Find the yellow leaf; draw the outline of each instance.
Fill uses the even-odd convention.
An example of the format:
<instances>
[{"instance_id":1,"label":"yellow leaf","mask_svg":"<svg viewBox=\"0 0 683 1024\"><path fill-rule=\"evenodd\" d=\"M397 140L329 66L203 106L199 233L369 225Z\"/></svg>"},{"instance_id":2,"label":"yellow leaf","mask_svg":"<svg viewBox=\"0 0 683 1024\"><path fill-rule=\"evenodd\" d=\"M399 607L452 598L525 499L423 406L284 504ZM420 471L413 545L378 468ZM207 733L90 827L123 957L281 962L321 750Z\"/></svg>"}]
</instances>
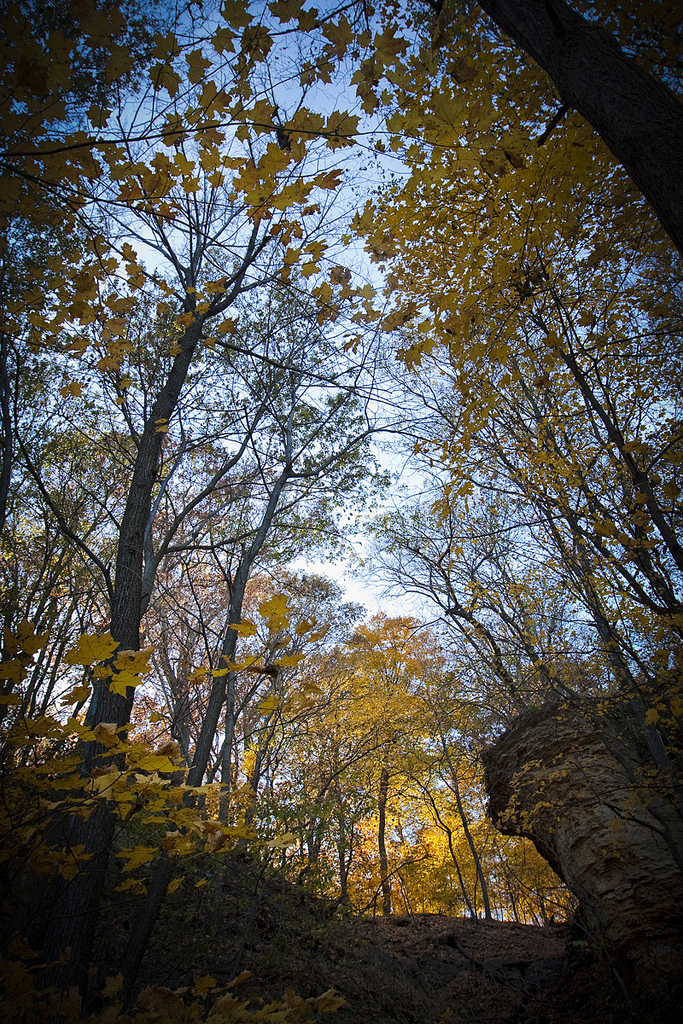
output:
<instances>
[{"instance_id":1,"label":"yellow leaf","mask_svg":"<svg viewBox=\"0 0 683 1024\"><path fill-rule=\"evenodd\" d=\"M167 65L158 63L152 66L149 71L148 75L154 86L155 90L161 89L165 89L171 97L175 96L182 81L180 75Z\"/></svg>"},{"instance_id":2,"label":"yellow leaf","mask_svg":"<svg viewBox=\"0 0 683 1024\"><path fill-rule=\"evenodd\" d=\"M120 972L115 978L111 977L107 978L104 987L101 991L101 995L106 998L114 995L122 989L123 985L123 976Z\"/></svg>"},{"instance_id":3,"label":"yellow leaf","mask_svg":"<svg viewBox=\"0 0 683 1024\"><path fill-rule=\"evenodd\" d=\"M351 25L345 17L340 17L338 21L326 24L323 28L323 34L334 46L338 57L343 57L353 37L353 31Z\"/></svg>"},{"instance_id":4,"label":"yellow leaf","mask_svg":"<svg viewBox=\"0 0 683 1024\"><path fill-rule=\"evenodd\" d=\"M326 635L330 628L330 623L325 624L319 629L311 633L308 637L308 643L314 643L321 639Z\"/></svg>"},{"instance_id":5,"label":"yellow leaf","mask_svg":"<svg viewBox=\"0 0 683 1024\"><path fill-rule=\"evenodd\" d=\"M146 895L147 891L145 884L139 879L134 878L130 878L114 888L116 892L131 892L137 895Z\"/></svg>"},{"instance_id":6,"label":"yellow leaf","mask_svg":"<svg viewBox=\"0 0 683 1024\"><path fill-rule=\"evenodd\" d=\"M270 599L260 602L258 606L259 613L266 620L269 630L272 632L287 628L291 615L287 605L287 597L284 595L276 595Z\"/></svg>"},{"instance_id":7,"label":"yellow leaf","mask_svg":"<svg viewBox=\"0 0 683 1024\"><path fill-rule=\"evenodd\" d=\"M22 663L19 659L11 659L0 664L0 679L7 679L17 683L21 682L26 676L26 671Z\"/></svg>"},{"instance_id":8,"label":"yellow leaf","mask_svg":"<svg viewBox=\"0 0 683 1024\"><path fill-rule=\"evenodd\" d=\"M221 322L215 329L216 333L220 335L229 334L234 334L237 328L238 320L234 318L228 318Z\"/></svg>"},{"instance_id":9,"label":"yellow leaf","mask_svg":"<svg viewBox=\"0 0 683 1024\"><path fill-rule=\"evenodd\" d=\"M212 42L218 53L230 52L234 52L234 48L233 41L235 37L234 33L226 27L222 27L217 29L212 38Z\"/></svg>"},{"instance_id":10,"label":"yellow leaf","mask_svg":"<svg viewBox=\"0 0 683 1024\"><path fill-rule=\"evenodd\" d=\"M207 283L204 287L205 292L208 294L219 294L224 292L226 287L227 277L221 277L221 278Z\"/></svg>"},{"instance_id":11,"label":"yellow leaf","mask_svg":"<svg viewBox=\"0 0 683 1024\"><path fill-rule=\"evenodd\" d=\"M111 110L107 108L101 107L93 103L89 108L87 112L87 116L92 124L97 127L104 127L111 115Z\"/></svg>"},{"instance_id":12,"label":"yellow leaf","mask_svg":"<svg viewBox=\"0 0 683 1024\"><path fill-rule=\"evenodd\" d=\"M209 975L205 975L203 976L195 976L193 980L194 988L196 993L199 994L206 992L215 987L216 983L216 979Z\"/></svg>"},{"instance_id":13,"label":"yellow leaf","mask_svg":"<svg viewBox=\"0 0 683 1024\"><path fill-rule=\"evenodd\" d=\"M282 849L294 845L298 842L297 836L291 833L286 833L286 834L271 840L265 843L265 846L269 848Z\"/></svg>"},{"instance_id":14,"label":"yellow leaf","mask_svg":"<svg viewBox=\"0 0 683 1024\"><path fill-rule=\"evenodd\" d=\"M184 880L185 875L174 879L170 882L167 891L168 894L172 894L178 890Z\"/></svg>"},{"instance_id":15,"label":"yellow leaf","mask_svg":"<svg viewBox=\"0 0 683 1024\"><path fill-rule=\"evenodd\" d=\"M185 60L188 66L188 78L191 83L196 84L202 81L208 69L211 65L211 61L203 56L201 50L196 49L185 55Z\"/></svg>"},{"instance_id":16,"label":"yellow leaf","mask_svg":"<svg viewBox=\"0 0 683 1024\"><path fill-rule=\"evenodd\" d=\"M100 722L94 727L93 732L94 737L98 742L107 747L115 745L118 741L118 737L117 733L118 727L117 723L110 723Z\"/></svg>"},{"instance_id":17,"label":"yellow leaf","mask_svg":"<svg viewBox=\"0 0 683 1024\"><path fill-rule=\"evenodd\" d=\"M154 37L155 47L153 51L153 55L158 58L165 61L178 55L180 51L180 46L176 37L171 30L164 36L160 33L156 33Z\"/></svg>"},{"instance_id":18,"label":"yellow leaf","mask_svg":"<svg viewBox=\"0 0 683 1024\"><path fill-rule=\"evenodd\" d=\"M134 674L139 675L144 674L152 670L149 663L153 648L149 647L138 651L128 650L119 650L113 667L120 671L125 670Z\"/></svg>"},{"instance_id":19,"label":"yellow leaf","mask_svg":"<svg viewBox=\"0 0 683 1024\"><path fill-rule=\"evenodd\" d=\"M295 630L296 636L300 637L311 631L317 624L317 620L314 615L309 619L304 619L297 625Z\"/></svg>"},{"instance_id":20,"label":"yellow leaf","mask_svg":"<svg viewBox=\"0 0 683 1024\"><path fill-rule=\"evenodd\" d=\"M121 778L118 769L101 775L95 776L91 779L91 791L93 795L106 796L109 800L113 799L112 787Z\"/></svg>"},{"instance_id":21,"label":"yellow leaf","mask_svg":"<svg viewBox=\"0 0 683 1024\"><path fill-rule=\"evenodd\" d=\"M191 178L186 178L181 181L181 187L186 194L188 195L199 191L201 187L200 184L199 179L195 177L189 177Z\"/></svg>"},{"instance_id":22,"label":"yellow leaf","mask_svg":"<svg viewBox=\"0 0 683 1024\"><path fill-rule=\"evenodd\" d=\"M276 710L279 705L279 698L273 694L268 696L258 705L257 710L263 714L267 714Z\"/></svg>"},{"instance_id":23,"label":"yellow leaf","mask_svg":"<svg viewBox=\"0 0 683 1024\"><path fill-rule=\"evenodd\" d=\"M114 652L118 645L108 631L100 636L87 634L82 634L76 647L67 652L63 658L67 665L82 665L87 666L92 665L96 662L108 659Z\"/></svg>"},{"instance_id":24,"label":"yellow leaf","mask_svg":"<svg viewBox=\"0 0 683 1024\"><path fill-rule=\"evenodd\" d=\"M649 709L646 713L645 717L645 721L646 725L651 725L656 724L659 720L659 712L655 709Z\"/></svg>"},{"instance_id":25,"label":"yellow leaf","mask_svg":"<svg viewBox=\"0 0 683 1024\"><path fill-rule=\"evenodd\" d=\"M123 871L128 872L152 860L157 848L153 846L149 847L141 846L135 846L137 847L125 849L115 855L117 858L121 858L124 862L121 866Z\"/></svg>"},{"instance_id":26,"label":"yellow leaf","mask_svg":"<svg viewBox=\"0 0 683 1024\"><path fill-rule=\"evenodd\" d=\"M257 632L257 626L247 621L243 621L242 623L236 624L230 624L229 628L234 630L241 636L254 636Z\"/></svg>"},{"instance_id":27,"label":"yellow leaf","mask_svg":"<svg viewBox=\"0 0 683 1024\"><path fill-rule=\"evenodd\" d=\"M173 162L179 170L182 175L191 175L194 170L196 163L194 160L188 160L183 153L179 151L176 155Z\"/></svg>"},{"instance_id":28,"label":"yellow leaf","mask_svg":"<svg viewBox=\"0 0 683 1024\"><path fill-rule=\"evenodd\" d=\"M110 51L111 55L106 67L105 71L107 82L111 83L120 78L129 71L133 63L134 58L132 53L128 47L118 44L110 44Z\"/></svg>"},{"instance_id":29,"label":"yellow leaf","mask_svg":"<svg viewBox=\"0 0 683 1024\"><path fill-rule=\"evenodd\" d=\"M247 980L251 977L251 972L247 971L243 971L232 981L227 985L228 988L232 988L243 982Z\"/></svg>"},{"instance_id":30,"label":"yellow leaf","mask_svg":"<svg viewBox=\"0 0 683 1024\"><path fill-rule=\"evenodd\" d=\"M408 48L408 42L404 39L400 37L396 37L396 28L393 26L389 26L380 34L376 34L373 41L378 57L386 63L390 63L399 55L404 53Z\"/></svg>"},{"instance_id":31,"label":"yellow leaf","mask_svg":"<svg viewBox=\"0 0 683 1024\"><path fill-rule=\"evenodd\" d=\"M91 686L85 683L84 685L75 687L71 690L62 696L60 702L65 705L76 703L79 703L87 699L91 692Z\"/></svg>"},{"instance_id":32,"label":"yellow leaf","mask_svg":"<svg viewBox=\"0 0 683 1024\"><path fill-rule=\"evenodd\" d=\"M109 686L110 691L125 697L127 694L127 687L134 687L141 685L142 681L139 676L124 670L124 671L113 674L110 681Z\"/></svg>"},{"instance_id":33,"label":"yellow leaf","mask_svg":"<svg viewBox=\"0 0 683 1024\"><path fill-rule=\"evenodd\" d=\"M298 652L291 655L284 656L276 661L279 667L292 667L298 665L301 661L305 659L305 654Z\"/></svg>"},{"instance_id":34,"label":"yellow leaf","mask_svg":"<svg viewBox=\"0 0 683 1024\"><path fill-rule=\"evenodd\" d=\"M136 760L136 766L146 771L153 772L174 772L176 767L172 760L166 755L158 754L148 754Z\"/></svg>"},{"instance_id":35,"label":"yellow leaf","mask_svg":"<svg viewBox=\"0 0 683 1024\"><path fill-rule=\"evenodd\" d=\"M6 646L9 653L15 654L20 650L27 654L31 655L42 649L46 646L47 642L48 633L36 634L34 624L25 619L18 624L15 635L5 629Z\"/></svg>"}]
</instances>

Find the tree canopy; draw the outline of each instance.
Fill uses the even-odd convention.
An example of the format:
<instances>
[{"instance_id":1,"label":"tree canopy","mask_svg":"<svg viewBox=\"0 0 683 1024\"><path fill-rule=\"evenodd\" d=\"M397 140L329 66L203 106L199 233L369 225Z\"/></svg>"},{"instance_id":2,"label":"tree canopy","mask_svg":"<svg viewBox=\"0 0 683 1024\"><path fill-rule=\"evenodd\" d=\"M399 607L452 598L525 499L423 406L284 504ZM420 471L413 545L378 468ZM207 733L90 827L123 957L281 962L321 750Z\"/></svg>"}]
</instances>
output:
<instances>
[{"instance_id":1,"label":"tree canopy","mask_svg":"<svg viewBox=\"0 0 683 1024\"><path fill-rule=\"evenodd\" d=\"M480 751L521 713L577 701L594 722L626 706L643 736L643 789L674 855L683 860L666 815L680 804L683 426L681 376L683 214L680 15L674 3L567 4L560 0L418 0L408 3L227 2L147 11L136 0L6 5L0 28L0 218L0 485L2 649L0 703L7 947L1 965L16 1011L66 1020L93 1011L92 968L109 908L130 897L137 908L118 956L121 984L105 983L108 1021L135 1006L137 973L165 896L182 886L188 857L223 863L245 856L345 913L440 912L540 923L567 912L572 898L527 841L501 836L487 816ZM409 613L373 615L304 563L345 559L354 533L371 539L364 572L417 603ZM287 1019L336 1007L332 996L306 1008L244 1009L244 1019ZM413 482L400 491L398 464L408 466ZM116 857L125 879L113 885Z\"/></svg>"}]
</instances>

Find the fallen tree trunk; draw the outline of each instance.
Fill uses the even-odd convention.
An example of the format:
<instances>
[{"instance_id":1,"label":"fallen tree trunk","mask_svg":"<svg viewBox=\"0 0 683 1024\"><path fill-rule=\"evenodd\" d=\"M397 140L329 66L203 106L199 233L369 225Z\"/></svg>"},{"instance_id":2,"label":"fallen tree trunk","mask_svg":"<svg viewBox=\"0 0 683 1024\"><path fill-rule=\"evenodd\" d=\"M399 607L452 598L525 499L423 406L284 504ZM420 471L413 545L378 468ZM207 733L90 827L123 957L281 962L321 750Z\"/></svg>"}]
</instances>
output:
<instances>
[{"instance_id":1,"label":"fallen tree trunk","mask_svg":"<svg viewBox=\"0 0 683 1024\"><path fill-rule=\"evenodd\" d=\"M683 991L683 823L677 799L677 781L672 768L665 770L653 760L648 738L627 703L606 707L594 701L542 709L521 717L484 754L490 809L495 826L504 834L527 836L579 900L595 934L605 944L634 1005L648 1004L650 1014L655 1006L663 1021L679 1006Z\"/></svg>"}]
</instances>

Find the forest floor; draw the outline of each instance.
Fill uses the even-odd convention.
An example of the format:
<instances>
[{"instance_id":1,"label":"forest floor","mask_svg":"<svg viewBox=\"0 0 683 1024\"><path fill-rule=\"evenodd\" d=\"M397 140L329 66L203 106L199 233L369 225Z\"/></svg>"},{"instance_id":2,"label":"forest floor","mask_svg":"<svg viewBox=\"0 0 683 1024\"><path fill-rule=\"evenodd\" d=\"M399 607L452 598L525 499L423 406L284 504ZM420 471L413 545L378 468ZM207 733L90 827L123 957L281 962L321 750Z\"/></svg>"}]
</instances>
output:
<instances>
[{"instance_id":1,"label":"forest floor","mask_svg":"<svg viewBox=\"0 0 683 1024\"><path fill-rule=\"evenodd\" d=\"M335 1013L321 1018L333 1024L587 1024L641 1024L629 1015L608 968L567 925L536 926L426 914L362 917L331 915L323 902L287 882L260 874L251 863L233 861L220 869L189 876L167 902L142 965L139 985L192 986L193 978L209 975L218 992L242 972L251 972L234 994L267 1002L280 999L287 988L304 997L318 996L332 987L347 1003ZM129 906L129 917L114 914L100 940L100 968L106 973L116 973L115 961L135 910Z\"/></svg>"}]
</instances>

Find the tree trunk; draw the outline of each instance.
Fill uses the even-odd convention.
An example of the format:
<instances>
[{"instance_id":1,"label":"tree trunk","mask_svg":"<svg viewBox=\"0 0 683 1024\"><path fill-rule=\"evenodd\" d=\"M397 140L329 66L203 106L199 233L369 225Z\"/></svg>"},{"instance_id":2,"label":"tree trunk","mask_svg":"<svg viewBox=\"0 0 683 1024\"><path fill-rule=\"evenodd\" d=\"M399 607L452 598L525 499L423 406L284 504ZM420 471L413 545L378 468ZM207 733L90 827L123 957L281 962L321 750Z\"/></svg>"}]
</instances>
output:
<instances>
[{"instance_id":1,"label":"tree trunk","mask_svg":"<svg viewBox=\"0 0 683 1024\"><path fill-rule=\"evenodd\" d=\"M492 920L488 888L477 849L470 831L464 806L462 802L457 774L445 741L442 736L442 747L449 766L457 808L462 822L464 833L474 861L477 877L481 885L485 916L486 920Z\"/></svg>"},{"instance_id":2,"label":"tree trunk","mask_svg":"<svg viewBox=\"0 0 683 1024\"><path fill-rule=\"evenodd\" d=\"M237 631L229 628L231 624L238 624L241 620L245 590L253 564L261 549L270 529L282 491L290 473L285 469L273 488L258 530L248 550L244 552L233 581L227 625L221 652L220 667L227 667L227 663L234 657L238 636ZM150 937L168 885L172 877L172 864L166 859L158 864L151 885L156 897L146 900L135 920L121 966L127 992L130 998L144 952ZM193 761L187 780L188 786L200 786L204 779L212 746L226 697L228 676L214 677L208 703L195 749Z\"/></svg>"},{"instance_id":3,"label":"tree trunk","mask_svg":"<svg viewBox=\"0 0 683 1024\"><path fill-rule=\"evenodd\" d=\"M348 891L348 878L353 855L353 824L347 839L346 815L344 814L343 799L339 782L337 777L334 784L333 789L337 807L335 814L337 825L337 840L336 844L339 869L340 895L339 900L340 904L346 906L350 905L350 899Z\"/></svg>"},{"instance_id":4,"label":"tree trunk","mask_svg":"<svg viewBox=\"0 0 683 1024\"><path fill-rule=\"evenodd\" d=\"M158 421L170 419L176 407L202 328L195 323L186 332L170 373L153 406L141 437L119 536L110 630L120 649L138 651L142 602L143 537L149 518L164 434L157 430ZM82 843L88 860L84 861L82 871L70 882L59 881L42 955L47 963L56 961L66 948L72 949L69 962L48 972L46 982L61 989L75 984L82 988L88 973L100 901L116 820L107 807L101 807L86 821L74 817L68 830L67 841L72 848ZM110 691L107 679L94 680L93 696L86 716L86 725L93 729L99 722L114 722L121 727L129 722L135 690L129 686L125 697ZM84 744L82 772L85 777L111 759L101 744L91 741Z\"/></svg>"},{"instance_id":5,"label":"tree trunk","mask_svg":"<svg viewBox=\"0 0 683 1024\"><path fill-rule=\"evenodd\" d=\"M388 863L385 839L386 825L386 806L388 793L389 777L388 770L384 766L381 770L378 800L379 817L378 834L378 846L379 850L383 916L389 916L391 912L391 887L388 875Z\"/></svg>"},{"instance_id":6,"label":"tree trunk","mask_svg":"<svg viewBox=\"0 0 683 1024\"><path fill-rule=\"evenodd\" d=\"M128 942L120 964L120 970L123 975L125 984L124 990L126 1006L132 1002L135 984L141 963L169 885L173 876L173 861L163 853L154 870L147 896L133 922ZM207 766L209 754L225 695L225 677L214 677L209 705L201 730L202 744L198 741L192 765L188 774L188 785L193 786L201 785ZM243 586L233 590L228 616L228 623L240 622L244 590ZM234 655L238 634L227 626L220 660L230 660ZM206 726L210 715L210 722L215 720L210 737Z\"/></svg>"},{"instance_id":7,"label":"tree trunk","mask_svg":"<svg viewBox=\"0 0 683 1024\"><path fill-rule=\"evenodd\" d=\"M339 904L345 906L350 906L350 899L348 889L348 879L351 861L351 855L350 850L348 858L346 846L343 840L339 840L337 846L339 868L340 888Z\"/></svg>"},{"instance_id":8,"label":"tree trunk","mask_svg":"<svg viewBox=\"0 0 683 1024\"><path fill-rule=\"evenodd\" d=\"M149 884L147 896L134 921L130 936L120 966L120 971L124 978L123 999L126 1009L132 1004L135 994L135 984L139 967L141 963L155 922L174 873L174 863L163 849Z\"/></svg>"},{"instance_id":9,"label":"tree trunk","mask_svg":"<svg viewBox=\"0 0 683 1024\"><path fill-rule=\"evenodd\" d=\"M7 503L10 489L13 446L11 406L11 392L7 364L9 349L9 338L5 332L0 332L0 456L1 460L0 475L0 532L4 529L6 519Z\"/></svg>"},{"instance_id":10,"label":"tree trunk","mask_svg":"<svg viewBox=\"0 0 683 1024\"><path fill-rule=\"evenodd\" d=\"M565 104L579 112L593 127L651 204L664 228L678 249L683 254L683 190L681 186L681 168L683 164L683 106L669 89L650 75L624 53L612 35L582 17L562 0L478 0L480 7L548 73Z\"/></svg>"},{"instance_id":11,"label":"tree trunk","mask_svg":"<svg viewBox=\"0 0 683 1024\"><path fill-rule=\"evenodd\" d=\"M231 671L227 678L227 685L225 719L225 738L223 746L220 769L221 769L221 792L219 812L219 820L225 824L227 820L229 809L231 785L232 755L235 727L235 689L236 673Z\"/></svg>"},{"instance_id":12,"label":"tree trunk","mask_svg":"<svg viewBox=\"0 0 683 1024\"><path fill-rule=\"evenodd\" d=\"M423 791L428 799L433 811L437 825L446 835L452 861L456 870L462 896L471 918L475 920L477 916L476 911L469 898L465 885L464 880L453 844L453 832L441 816L436 801L432 792L426 786L422 786Z\"/></svg>"}]
</instances>

